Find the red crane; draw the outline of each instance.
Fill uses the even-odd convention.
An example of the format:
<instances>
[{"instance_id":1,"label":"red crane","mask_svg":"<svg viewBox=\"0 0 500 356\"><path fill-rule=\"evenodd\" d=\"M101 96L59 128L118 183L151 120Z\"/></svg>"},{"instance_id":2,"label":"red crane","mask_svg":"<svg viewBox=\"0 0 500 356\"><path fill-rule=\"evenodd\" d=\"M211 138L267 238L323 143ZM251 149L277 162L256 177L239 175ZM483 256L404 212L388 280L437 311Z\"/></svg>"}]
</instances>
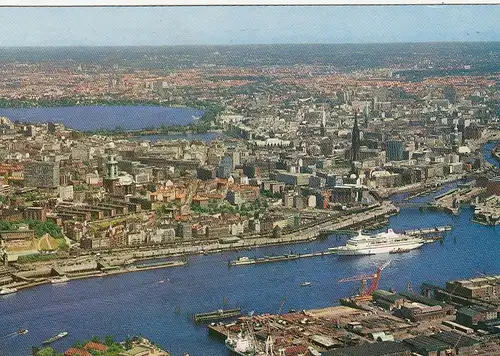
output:
<instances>
[{"instance_id":1,"label":"red crane","mask_svg":"<svg viewBox=\"0 0 500 356\"><path fill-rule=\"evenodd\" d=\"M361 286L360 295L353 297L357 301L367 301L372 300L372 295L374 291L378 289L378 287L382 272L390 263L392 261L388 261L377 268L377 273L368 275L367 274L349 277L339 280L339 282L361 281ZM367 288L367 281L371 280L370 286L371 287Z\"/></svg>"}]
</instances>

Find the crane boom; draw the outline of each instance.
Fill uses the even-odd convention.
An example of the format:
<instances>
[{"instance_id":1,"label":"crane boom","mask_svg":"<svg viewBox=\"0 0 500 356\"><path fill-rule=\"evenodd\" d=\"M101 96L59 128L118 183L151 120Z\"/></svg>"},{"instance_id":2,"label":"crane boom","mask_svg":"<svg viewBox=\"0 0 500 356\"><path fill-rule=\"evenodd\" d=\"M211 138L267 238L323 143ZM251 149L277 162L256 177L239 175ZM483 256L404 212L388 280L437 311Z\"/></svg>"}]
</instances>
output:
<instances>
[{"instance_id":1,"label":"crane boom","mask_svg":"<svg viewBox=\"0 0 500 356\"><path fill-rule=\"evenodd\" d=\"M368 275L370 274L349 277L339 280L339 282L361 281L361 289L359 299L370 299L374 291L378 289L379 284L382 272L389 265L391 261L389 260L382 265L377 268L377 272L374 274ZM370 287L366 290L367 281L371 279Z\"/></svg>"},{"instance_id":2,"label":"crane boom","mask_svg":"<svg viewBox=\"0 0 500 356\"><path fill-rule=\"evenodd\" d=\"M349 277L339 280L339 282L343 282L360 281L365 280L372 279L376 277L376 274L370 274L372 275L365 274L367 275L361 275Z\"/></svg>"}]
</instances>

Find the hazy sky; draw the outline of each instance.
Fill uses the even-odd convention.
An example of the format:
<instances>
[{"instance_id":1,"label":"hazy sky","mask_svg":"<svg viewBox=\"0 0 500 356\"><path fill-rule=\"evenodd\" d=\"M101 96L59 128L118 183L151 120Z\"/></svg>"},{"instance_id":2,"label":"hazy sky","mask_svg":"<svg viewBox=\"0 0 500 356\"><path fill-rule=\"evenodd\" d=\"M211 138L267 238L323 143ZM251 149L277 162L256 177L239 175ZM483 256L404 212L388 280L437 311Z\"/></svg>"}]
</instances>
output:
<instances>
[{"instance_id":1,"label":"hazy sky","mask_svg":"<svg viewBox=\"0 0 500 356\"><path fill-rule=\"evenodd\" d=\"M480 41L500 41L500 6L425 6L392 6L356 7L343 6L317 7L177 7L115 8L0 8L0 46L140 45L245 44L294 43L351 43L376 42Z\"/></svg>"}]
</instances>

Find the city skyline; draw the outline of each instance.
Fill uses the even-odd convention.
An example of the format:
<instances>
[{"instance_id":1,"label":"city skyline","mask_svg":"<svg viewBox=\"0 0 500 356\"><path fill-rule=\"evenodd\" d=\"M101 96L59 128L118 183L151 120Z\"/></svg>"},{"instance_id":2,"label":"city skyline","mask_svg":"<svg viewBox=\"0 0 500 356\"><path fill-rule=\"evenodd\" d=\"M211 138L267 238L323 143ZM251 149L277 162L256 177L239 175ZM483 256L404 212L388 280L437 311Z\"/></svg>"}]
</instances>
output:
<instances>
[{"instance_id":1,"label":"city skyline","mask_svg":"<svg viewBox=\"0 0 500 356\"><path fill-rule=\"evenodd\" d=\"M415 42L480 42L497 41L500 36L500 28L496 20L500 15L500 7L484 5L442 6L415 6L257 6L247 7L241 6L157 7L65 8L5 8L0 11L0 18L4 24L0 31L0 47L12 47L103 46L165 46L188 45L233 45L311 43L392 43Z\"/></svg>"}]
</instances>

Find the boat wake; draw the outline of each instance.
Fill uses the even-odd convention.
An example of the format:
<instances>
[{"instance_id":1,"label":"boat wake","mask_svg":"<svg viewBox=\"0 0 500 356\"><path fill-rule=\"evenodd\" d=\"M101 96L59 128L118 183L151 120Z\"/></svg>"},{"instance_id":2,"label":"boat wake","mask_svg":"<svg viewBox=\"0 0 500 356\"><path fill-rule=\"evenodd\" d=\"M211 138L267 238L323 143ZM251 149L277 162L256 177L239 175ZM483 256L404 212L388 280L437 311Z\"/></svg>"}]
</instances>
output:
<instances>
[{"instance_id":1,"label":"boat wake","mask_svg":"<svg viewBox=\"0 0 500 356\"><path fill-rule=\"evenodd\" d=\"M7 341L21 335L18 331L17 331L6 334L0 337L0 341Z\"/></svg>"}]
</instances>

